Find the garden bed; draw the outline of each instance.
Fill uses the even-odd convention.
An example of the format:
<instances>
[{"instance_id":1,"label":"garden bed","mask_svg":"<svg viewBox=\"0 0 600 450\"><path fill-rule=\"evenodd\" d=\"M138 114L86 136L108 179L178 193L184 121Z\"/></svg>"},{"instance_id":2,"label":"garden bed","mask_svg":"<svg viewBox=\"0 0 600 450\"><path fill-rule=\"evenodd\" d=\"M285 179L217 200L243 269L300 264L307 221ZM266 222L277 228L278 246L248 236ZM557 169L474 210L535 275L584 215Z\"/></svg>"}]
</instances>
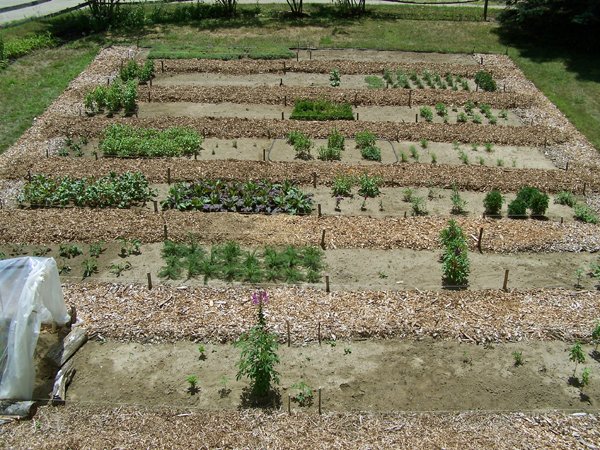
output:
<instances>
[{"instance_id":1,"label":"garden bed","mask_svg":"<svg viewBox=\"0 0 600 450\"><path fill-rule=\"evenodd\" d=\"M280 347L281 399L282 407L286 409L288 395L296 396L297 390L291 385L302 381L314 392L309 405L302 406L295 402L290 403L294 412L318 412L317 388L322 387L322 409L329 412L364 411L448 411L467 410L506 411L562 409L595 410L595 406L581 397L578 389L567 384L573 368L566 353L567 345L562 342L526 342L511 344L496 344L487 348L472 344L427 340L351 341L340 340L316 345ZM232 410L244 406L243 393L246 383L235 379L238 350L229 345L205 345L205 359L199 359L198 346L188 342L144 345L136 343L122 343L109 341L89 342L75 357L76 374L68 391L68 400L73 404L92 402L96 404L143 404L149 406L190 407L211 410ZM185 377L195 373L199 380L199 393L189 394ZM525 364L515 368L512 354L515 350L523 352ZM590 399L600 394L600 387L596 383L585 390ZM586 354L592 349L585 346Z\"/></svg>"}]
</instances>

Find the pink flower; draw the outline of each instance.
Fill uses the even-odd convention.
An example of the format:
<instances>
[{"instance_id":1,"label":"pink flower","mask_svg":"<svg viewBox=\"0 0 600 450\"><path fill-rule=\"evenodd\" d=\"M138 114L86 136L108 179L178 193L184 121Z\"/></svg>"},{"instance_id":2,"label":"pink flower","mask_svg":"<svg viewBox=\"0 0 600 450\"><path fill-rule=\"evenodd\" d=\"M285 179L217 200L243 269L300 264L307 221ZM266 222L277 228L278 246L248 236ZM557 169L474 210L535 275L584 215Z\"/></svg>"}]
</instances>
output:
<instances>
[{"instance_id":1,"label":"pink flower","mask_svg":"<svg viewBox=\"0 0 600 450\"><path fill-rule=\"evenodd\" d=\"M251 297L253 304L257 305L267 303L269 299L268 293L267 292L263 290L259 290L259 291L254 292Z\"/></svg>"}]
</instances>

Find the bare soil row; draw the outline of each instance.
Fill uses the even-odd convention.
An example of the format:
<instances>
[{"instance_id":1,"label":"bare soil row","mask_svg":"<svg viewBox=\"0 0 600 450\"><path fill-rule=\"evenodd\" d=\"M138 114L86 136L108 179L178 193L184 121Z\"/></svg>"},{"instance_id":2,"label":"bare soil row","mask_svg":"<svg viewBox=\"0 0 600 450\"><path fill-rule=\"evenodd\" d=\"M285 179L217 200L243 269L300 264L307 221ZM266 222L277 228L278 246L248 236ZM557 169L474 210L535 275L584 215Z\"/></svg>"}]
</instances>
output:
<instances>
[{"instance_id":1,"label":"bare soil row","mask_svg":"<svg viewBox=\"0 0 600 450\"><path fill-rule=\"evenodd\" d=\"M274 162L231 160L219 160L117 159L102 158L98 160L57 157L44 158L40 155L13 159L0 174L4 178L13 180L26 178L29 173L36 174L40 173L52 176L99 177L113 172L142 171L151 183L167 183L169 175L171 182L205 179L241 180L262 179L274 181L291 180L299 184L312 184L315 172L318 184L330 186L336 176L343 174L357 176L365 173L381 177L384 186L395 187L406 186L451 188L454 184L458 189L482 192L497 189L503 192L517 192L522 186L530 185L552 194L565 190L583 194L585 184L586 193L600 189L600 180L592 170L572 170L520 169L500 167L417 164L354 165L330 162Z\"/></svg>"},{"instance_id":2,"label":"bare soil row","mask_svg":"<svg viewBox=\"0 0 600 450\"><path fill-rule=\"evenodd\" d=\"M163 72L176 73L205 72L223 73L235 75L242 74L267 73L300 72L311 73L328 73L334 69L338 69L341 74L383 74L384 70L409 72L413 71L420 73L425 70L442 74L449 73L471 78L480 70L485 70L489 72L496 78L504 78L512 75L518 71L508 57L495 56L491 58L484 57L484 65L476 64L426 63L419 62L403 63L388 61L356 61L336 59L299 61L291 60L251 60L247 59L226 61L216 60L183 59L163 60L155 60L155 70L158 74Z\"/></svg>"},{"instance_id":3,"label":"bare soil row","mask_svg":"<svg viewBox=\"0 0 600 450\"><path fill-rule=\"evenodd\" d=\"M475 449L488 448L505 449L538 447L542 448L569 449L594 445L598 440L597 426L600 416L596 414L573 414L557 412L499 413L470 412L454 413L397 413L391 414L355 413L327 413L321 416L312 413L288 414L282 411L245 410L239 411L203 411L186 408L150 408L137 405L102 406L89 404L69 405L61 408L41 407L36 416L35 429L29 421L17 422L5 428L3 435L7 447L16 448L32 447L39 448L130 448L139 447L150 448L158 446L175 449L189 449L201 443L208 448L320 448L327 449L350 448L408 448L417 449L444 448Z\"/></svg>"},{"instance_id":4,"label":"bare soil row","mask_svg":"<svg viewBox=\"0 0 600 450\"><path fill-rule=\"evenodd\" d=\"M400 338L420 339L426 337L475 343L520 341L524 339L575 341L589 342L600 303L600 293L591 291L582 292L559 289L522 290L432 291L339 291L328 293L323 289L291 287L273 287L268 290L270 298L267 308L269 326L283 343L287 338L286 320L290 323L290 336L293 343L317 342L319 325L321 339ZM110 339L141 342L200 340L204 342L232 342L253 323L257 307L249 300L254 287L228 287L224 288L158 285L149 290L147 286L139 284L89 283L85 284L67 284L63 286L66 303L75 306L88 331Z\"/></svg>"},{"instance_id":5,"label":"bare soil row","mask_svg":"<svg viewBox=\"0 0 600 450\"><path fill-rule=\"evenodd\" d=\"M279 105L292 104L295 99L320 99L365 106L415 106L415 111L419 112L417 106L434 105L441 102L447 105L463 105L469 100L479 104L487 104L496 109L530 108L534 103L535 98L532 94L516 93L463 92L428 90L419 90L391 89L383 90L351 89L324 87L298 87L285 85L280 87L216 86L167 86L139 87L138 97L143 100L149 99L153 102L184 102L217 103L224 102Z\"/></svg>"},{"instance_id":6,"label":"bare soil row","mask_svg":"<svg viewBox=\"0 0 600 450\"><path fill-rule=\"evenodd\" d=\"M192 233L201 244L213 244L233 240L247 246L272 245L321 245L323 231L325 230L324 247L329 248L352 248L434 250L439 248L439 234L451 217L370 218L366 217L322 216L246 215L234 213L213 213L168 211L158 214L144 210L90 209L73 208L69 209L0 210L0 242L6 244L22 243L39 244L109 241L119 237L140 240L145 243L163 242L167 225L167 239L178 241L186 241ZM577 223L565 223L531 220L457 218L467 235L471 249L475 249L480 228L485 229L481 247L484 252L504 253L530 251L560 252L565 251L597 251L600 247L600 234L596 225Z\"/></svg>"}]
</instances>

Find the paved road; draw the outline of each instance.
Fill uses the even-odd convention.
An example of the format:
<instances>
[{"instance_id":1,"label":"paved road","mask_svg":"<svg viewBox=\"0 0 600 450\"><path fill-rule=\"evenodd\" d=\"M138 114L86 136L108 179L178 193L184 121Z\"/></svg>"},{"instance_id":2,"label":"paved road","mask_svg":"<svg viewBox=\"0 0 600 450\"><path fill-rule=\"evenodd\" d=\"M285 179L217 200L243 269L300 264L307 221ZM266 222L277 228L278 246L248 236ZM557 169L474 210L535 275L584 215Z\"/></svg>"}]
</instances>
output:
<instances>
[{"instance_id":1,"label":"paved road","mask_svg":"<svg viewBox=\"0 0 600 450\"><path fill-rule=\"evenodd\" d=\"M39 17L58 12L85 2L81 0L51 0L51 1L32 6L10 11L4 13L0 13L0 24L10 23L9 22L31 18ZM385 4L389 5L394 3L383 0L367 0L367 5L378 4ZM332 3L332 0L309 0L304 3ZM257 3L285 3L287 0L265 0ZM256 4L258 0L237 0L241 4ZM6 0L7 4L12 5L19 2L25 3L29 0ZM490 8L503 8L503 5L496 5L490 5ZM481 7L481 5L466 4L463 6ZM0 5L4 6L4 2L0 2ZM461 6L459 5L451 5L454 6ZM125 2L128 0L122 0Z\"/></svg>"}]
</instances>

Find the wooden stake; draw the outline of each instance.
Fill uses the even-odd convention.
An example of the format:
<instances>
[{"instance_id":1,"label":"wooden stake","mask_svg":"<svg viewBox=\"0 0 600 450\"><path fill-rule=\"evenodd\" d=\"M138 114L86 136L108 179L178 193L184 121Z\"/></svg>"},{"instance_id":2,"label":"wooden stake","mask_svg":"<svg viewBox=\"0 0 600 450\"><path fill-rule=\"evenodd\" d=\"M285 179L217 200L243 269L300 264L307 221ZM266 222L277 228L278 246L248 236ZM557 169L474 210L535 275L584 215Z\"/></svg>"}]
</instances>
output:
<instances>
[{"instance_id":1,"label":"wooden stake","mask_svg":"<svg viewBox=\"0 0 600 450\"><path fill-rule=\"evenodd\" d=\"M171 170L170 168L171 167L167 168L167 184L171 185Z\"/></svg>"},{"instance_id":2,"label":"wooden stake","mask_svg":"<svg viewBox=\"0 0 600 450\"><path fill-rule=\"evenodd\" d=\"M317 173L315 172L313 172L312 175L313 188L316 188L317 186Z\"/></svg>"},{"instance_id":3,"label":"wooden stake","mask_svg":"<svg viewBox=\"0 0 600 450\"><path fill-rule=\"evenodd\" d=\"M560 222L561 226L563 223L563 218L561 215Z\"/></svg>"},{"instance_id":4,"label":"wooden stake","mask_svg":"<svg viewBox=\"0 0 600 450\"><path fill-rule=\"evenodd\" d=\"M291 415L291 394L288 393L288 415Z\"/></svg>"},{"instance_id":5,"label":"wooden stake","mask_svg":"<svg viewBox=\"0 0 600 450\"><path fill-rule=\"evenodd\" d=\"M358 122L359 118L359 114L357 111L356 115L356 119Z\"/></svg>"},{"instance_id":6,"label":"wooden stake","mask_svg":"<svg viewBox=\"0 0 600 450\"><path fill-rule=\"evenodd\" d=\"M355 91L354 101L354 105L356 108L357 104L357 94Z\"/></svg>"},{"instance_id":7,"label":"wooden stake","mask_svg":"<svg viewBox=\"0 0 600 450\"><path fill-rule=\"evenodd\" d=\"M110 77L107 77L107 86L109 86L110 82Z\"/></svg>"},{"instance_id":8,"label":"wooden stake","mask_svg":"<svg viewBox=\"0 0 600 450\"><path fill-rule=\"evenodd\" d=\"M503 92L506 92L506 85L504 82L503 88Z\"/></svg>"},{"instance_id":9,"label":"wooden stake","mask_svg":"<svg viewBox=\"0 0 600 450\"><path fill-rule=\"evenodd\" d=\"M49 150L50 149L46 148L46 156L48 159L49 155Z\"/></svg>"},{"instance_id":10,"label":"wooden stake","mask_svg":"<svg viewBox=\"0 0 600 450\"><path fill-rule=\"evenodd\" d=\"M165 61L161 60L161 72L164 72L164 62Z\"/></svg>"},{"instance_id":11,"label":"wooden stake","mask_svg":"<svg viewBox=\"0 0 600 450\"><path fill-rule=\"evenodd\" d=\"M299 60L299 51L297 51L296 54L296 59L298 63Z\"/></svg>"},{"instance_id":12,"label":"wooden stake","mask_svg":"<svg viewBox=\"0 0 600 450\"><path fill-rule=\"evenodd\" d=\"M149 98L147 100L150 104L151 100L151 93L149 88L148 91L148 95L147 97Z\"/></svg>"},{"instance_id":13,"label":"wooden stake","mask_svg":"<svg viewBox=\"0 0 600 450\"><path fill-rule=\"evenodd\" d=\"M312 50L309 50L309 60L312 60Z\"/></svg>"},{"instance_id":14,"label":"wooden stake","mask_svg":"<svg viewBox=\"0 0 600 450\"><path fill-rule=\"evenodd\" d=\"M147 275L148 289L151 290L153 286L152 283L151 273L148 272Z\"/></svg>"},{"instance_id":15,"label":"wooden stake","mask_svg":"<svg viewBox=\"0 0 600 450\"><path fill-rule=\"evenodd\" d=\"M318 389L318 410L320 416L322 413L322 389L320 386Z\"/></svg>"},{"instance_id":16,"label":"wooden stake","mask_svg":"<svg viewBox=\"0 0 600 450\"><path fill-rule=\"evenodd\" d=\"M565 171L568 171L569 165L569 161L566 162Z\"/></svg>"},{"instance_id":17,"label":"wooden stake","mask_svg":"<svg viewBox=\"0 0 600 450\"><path fill-rule=\"evenodd\" d=\"M267 149L263 148L262 155L262 160L265 161L266 161L266 150Z\"/></svg>"},{"instance_id":18,"label":"wooden stake","mask_svg":"<svg viewBox=\"0 0 600 450\"><path fill-rule=\"evenodd\" d=\"M418 123L418 114L415 114L415 123Z\"/></svg>"},{"instance_id":19,"label":"wooden stake","mask_svg":"<svg viewBox=\"0 0 600 450\"><path fill-rule=\"evenodd\" d=\"M503 290L506 291L508 290L508 285L509 269L507 269L505 270L503 286Z\"/></svg>"},{"instance_id":20,"label":"wooden stake","mask_svg":"<svg viewBox=\"0 0 600 450\"><path fill-rule=\"evenodd\" d=\"M322 208L320 202L317 206L318 217L321 217L322 215Z\"/></svg>"},{"instance_id":21,"label":"wooden stake","mask_svg":"<svg viewBox=\"0 0 600 450\"><path fill-rule=\"evenodd\" d=\"M404 217L406 220L407 216L407 211L404 211Z\"/></svg>"},{"instance_id":22,"label":"wooden stake","mask_svg":"<svg viewBox=\"0 0 600 450\"><path fill-rule=\"evenodd\" d=\"M149 86L152 87L152 78L150 78L149 81Z\"/></svg>"},{"instance_id":23,"label":"wooden stake","mask_svg":"<svg viewBox=\"0 0 600 450\"><path fill-rule=\"evenodd\" d=\"M284 79L280 78L280 86L283 86L283 80Z\"/></svg>"},{"instance_id":24,"label":"wooden stake","mask_svg":"<svg viewBox=\"0 0 600 450\"><path fill-rule=\"evenodd\" d=\"M479 232L479 234L477 246L480 253L482 253L482 243L483 231L484 231L483 227L480 227Z\"/></svg>"},{"instance_id":25,"label":"wooden stake","mask_svg":"<svg viewBox=\"0 0 600 450\"><path fill-rule=\"evenodd\" d=\"M287 96L284 96L284 106L288 107L287 106Z\"/></svg>"},{"instance_id":26,"label":"wooden stake","mask_svg":"<svg viewBox=\"0 0 600 450\"><path fill-rule=\"evenodd\" d=\"M318 324L318 328L317 332L318 336L318 343L320 347L321 345L321 325L319 321Z\"/></svg>"},{"instance_id":27,"label":"wooden stake","mask_svg":"<svg viewBox=\"0 0 600 450\"><path fill-rule=\"evenodd\" d=\"M330 282L329 275L325 275L326 292L326 293L330 293Z\"/></svg>"},{"instance_id":28,"label":"wooden stake","mask_svg":"<svg viewBox=\"0 0 600 450\"><path fill-rule=\"evenodd\" d=\"M95 160L97 161L98 159L98 152L96 151L94 151Z\"/></svg>"},{"instance_id":29,"label":"wooden stake","mask_svg":"<svg viewBox=\"0 0 600 450\"><path fill-rule=\"evenodd\" d=\"M163 226L163 232L165 242L167 239L168 241L168 231L167 226L165 223Z\"/></svg>"},{"instance_id":30,"label":"wooden stake","mask_svg":"<svg viewBox=\"0 0 600 450\"><path fill-rule=\"evenodd\" d=\"M283 74L286 75L286 64L284 60L283 65Z\"/></svg>"},{"instance_id":31,"label":"wooden stake","mask_svg":"<svg viewBox=\"0 0 600 450\"><path fill-rule=\"evenodd\" d=\"M287 346L290 347L291 345L290 327L290 324L288 320L286 320L287 338Z\"/></svg>"},{"instance_id":32,"label":"wooden stake","mask_svg":"<svg viewBox=\"0 0 600 450\"><path fill-rule=\"evenodd\" d=\"M158 213L158 204L157 200L153 200L153 205L155 214L156 213Z\"/></svg>"},{"instance_id":33,"label":"wooden stake","mask_svg":"<svg viewBox=\"0 0 600 450\"><path fill-rule=\"evenodd\" d=\"M282 110L281 115L281 120L284 120L284 113Z\"/></svg>"},{"instance_id":34,"label":"wooden stake","mask_svg":"<svg viewBox=\"0 0 600 450\"><path fill-rule=\"evenodd\" d=\"M480 63L480 65L483 65L483 56L481 56Z\"/></svg>"},{"instance_id":35,"label":"wooden stake","mask_svg":"<svg viewBox=\"0 0 600 450\"><path fill-rule=\"evenodd\" d=\"M28 170L28 175L27 175L29 183L30 182L32 181L32 177L31 170Z\"/></svg>"},{"instance_id":36,"label":"wooden stake","mask_svg":"<svg viewBox=\"0 0 600 450\"><path fill-rule=\"evenodd\" d=\"M326 230L324 229L323 228L322 232L320 245L323 250L327 249L326 248L325 243L325 234Z\"/></svg>"},{"instance_id":37,"label":"wooden stake","mask_svg":"<svg viewBox=\"0 0 600 450\"><path fill-rule=\"evenodd\" d=\"M586 194L586 190L587 184L588 183L584 182L583 187L583 193L584 197Z\"/></svg>"}]
</instances>

